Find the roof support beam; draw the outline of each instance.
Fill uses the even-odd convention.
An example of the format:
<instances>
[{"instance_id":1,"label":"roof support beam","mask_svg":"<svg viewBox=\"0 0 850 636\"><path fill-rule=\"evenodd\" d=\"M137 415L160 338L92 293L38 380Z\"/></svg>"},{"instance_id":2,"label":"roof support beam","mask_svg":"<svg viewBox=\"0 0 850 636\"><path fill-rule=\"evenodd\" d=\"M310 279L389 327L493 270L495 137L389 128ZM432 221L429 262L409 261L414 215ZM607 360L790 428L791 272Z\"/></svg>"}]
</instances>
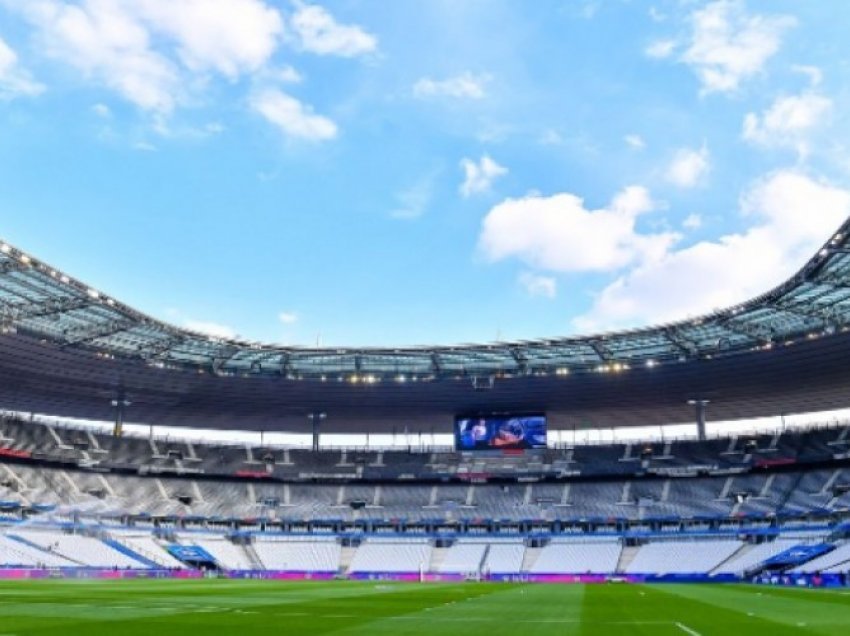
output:
<instances>
[{"instance_id":1,"label":"roof support beam","mask_svg":"<svg viewBox=\"0 0 850 636\"><path fill-rule=\"evenodd\" d=\"M68 332L67 335L73 335L79 331L81 335L68 340L63 346L73 346L87 343L100 338L111 336L136 326L139 323L134 319L124 319L126 320L113 321L85 330L79 330L75 329Z\"/></svg>"},{"instance_id":2,"label":"roof support beam","mask_svg":"<svg viewBox=\"0 0 850 636\"><path fill-rule=\"evenodd\" d=\"M13 272L18 271L25 269L25 266L19 262L11 260L6 260L0 264L0 275L5 275Z\"/></svg>"},{"instance_id":3,"label":"roof support beam","mask_svg":"<svg viewBox=\"0 0 850 636\"><path fill-rule=\"evenodd\" d=\"M0 304L0 318L16 321L47 317L58 314L72 311L86 307L91 304L91 300L83 297L66 297L68 298L47 299L43 302Z\"/></svg>"},{"instance_id":4,"label":"roof support beam","mask_svg":"<svg viewBox=\"0 0 850 636\"><path fill-rule=\"evenodd\" d=\"M676 329L672 327L668 327L661 330L666 340L674 346L679 352L688 356L692 356L698 353L698 347L694 342L686 338Z\"/></svg>"},{"instance_id":5,"label":"roof support beam","mask_svg":"<svg viewBox=\"0 0 850 636\"><path fill-rule=\"evenodd\" d=\"M510 346L508 348L511 355L517 363L517 369L522 375L528 371L528 360L521 350L516 346Z\"/></svg>"},{"instance_id":6,"label":"roof support beam","mask_svg":"<svg viewBox=\"0 0 850 636\"><path fill-rule=\"evenodd\" d=\"M441 366L441 361L438 352L431 352L430 357L432 370L433 374L437 376L440 375L442 367Z\"/></svg>"},{"instance_id":7,"label":"roof support beam","mask_svg":"<svg viewBox=\"0 0 850 636\"><path fill-rule=\"evenodd\" d=\"M155 341L145 346L139 346L139 355L146 359L154 359L163 355L176 346L184 342L188 338L184 335L180 334L173 334L162 340Z\"/></svg>"},{"instance_id":8,"label":"roof support beam","mask_svg":"<svg viewBox=\"0 0 850 636\"><path fill-rule=\"evenodd\" d=\"M718 319L719 325L731 332L761 341L764 345L772 342L773 333L770 327L754 325L729 317Z\"/></svg>"},{"instance_id":9,"label":"roof support beam","mask_svg":"<svg viewBox=\"0 0 850 636\"><path fill-rule=\"evenodd\" d=\"M601 341L597 340L591 340L587 342L589 345L600 359L601 362L607 362L612 360L614 356L612 354L602 343Z\"/></svg>"},{"instance_id":10,"label":"roof support beam","mask_svg":"<svg viewBox=\"0 0 850 636\"><path fill-rule=\"evenodd\" d=\"M243 350L233 345L228 344L221 347L212 357L210 363L211 370L215 374L219 373L223 367L243 352Z\"/></svg>"},{"instance_id":11,"label":"roof support beam","mask_svg":"<svg viewBox=\"0 0 850 636\"><path fill-rule=\"evenodd\" d=\"M289 375L292 369L291 364L291 353L283 351L285 352L281 352L280 369L280 374L285 377Z\"/></svg>"}]
</instances>

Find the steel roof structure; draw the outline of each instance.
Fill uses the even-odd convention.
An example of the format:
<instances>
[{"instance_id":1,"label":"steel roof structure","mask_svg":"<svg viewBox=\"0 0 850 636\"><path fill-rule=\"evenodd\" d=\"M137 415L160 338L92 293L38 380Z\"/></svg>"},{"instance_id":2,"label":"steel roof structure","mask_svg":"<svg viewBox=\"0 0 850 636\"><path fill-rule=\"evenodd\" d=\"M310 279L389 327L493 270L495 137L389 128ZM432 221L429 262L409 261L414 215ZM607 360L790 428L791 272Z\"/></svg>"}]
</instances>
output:
<instances>
[{"instance_id":1,"label":"steel roof structure","mask_svg":"<svg viewBox=\"0 0 850 636\"><path fill-rule=\"evenodd\" d=\"M805 381L807 395L825 407L850 406L850 395L844 397L842 374L850 329L850 223L849 219L795 275L774 289L747 302L697 318L648 328L586 336L457 346L381 348L318 348L285 346L214 337L186 330L150 317L6 243L0 242L0 383L0 407L82 417L108 417L108 403L122 395L139 406L131 420L149 422L241 428L281 428L288 419L317 410L346 412L344 431L388 418L445 415L462 411L524 408L572 415L594 426L622 418L622 408L630 405L645 418L634 424L683 421L682 398L704 397L732 406L729 415L749 416L802 410L805 401L792 401L793 392L775 380L761 389L751 383L778 373ZM643 408L626 396L648 390ZM756 393L731 399L746 387ZM761 406L742 407L762 395ZM808 380L825 375L816 388ZM624 389L611 393L611 382ZM653 378L641 389L642 377ZM735 378L745 368L747 378Z\"/></svg>"}]
</instances>

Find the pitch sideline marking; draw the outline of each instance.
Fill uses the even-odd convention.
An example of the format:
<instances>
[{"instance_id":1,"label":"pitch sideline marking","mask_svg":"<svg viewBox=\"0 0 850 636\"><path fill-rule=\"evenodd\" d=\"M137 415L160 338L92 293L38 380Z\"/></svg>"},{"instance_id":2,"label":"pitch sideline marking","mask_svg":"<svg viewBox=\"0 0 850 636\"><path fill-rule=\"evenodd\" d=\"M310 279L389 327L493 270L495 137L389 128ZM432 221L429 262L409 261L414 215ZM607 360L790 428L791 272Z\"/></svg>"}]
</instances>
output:
<instances>
[{"instance_id":1,"label":"pitch sideline marking","mask_svg":"<svg viewBox=\"0 0 850 636\"><path fill-rule=\"evenodd\" d=\"M674 623L678 628L691 636L700 636L702 635L698 632L679 622Z\"/></svg>"}]
</instances>

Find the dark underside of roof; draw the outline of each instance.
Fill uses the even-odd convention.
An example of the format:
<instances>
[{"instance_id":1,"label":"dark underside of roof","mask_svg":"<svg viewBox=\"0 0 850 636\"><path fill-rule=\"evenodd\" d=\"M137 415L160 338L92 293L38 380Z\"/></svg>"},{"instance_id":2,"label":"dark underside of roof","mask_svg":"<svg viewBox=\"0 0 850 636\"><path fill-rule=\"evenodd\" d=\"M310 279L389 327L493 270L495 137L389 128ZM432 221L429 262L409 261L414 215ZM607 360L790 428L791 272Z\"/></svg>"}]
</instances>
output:
<instances>
[{"instance_id":1,"label":"dark underside of roof","mask_svg":"<svg viewBox=\"0 0 850 636\"><path fill-rule=\"evenodd\" d=\"M380 382L368 385L341 380L291 379L281 376L224 377L182 369L159 369L135 360L103 358L90 351L60 345L15 333L0 336L0 407L11 410L108 421L115 418L114 399L127 400L125 421L136 423L224 429L308 432L308 413L326 412L322 432L450 432L456 414L479 412L546 412L553 429L671 424L693 421L695 408L687 403L691 399L709 399L708 421L757 417L850 407L850 332L840 332L784 346L713 359L695 359L653 367L638 366L619 372L498 378L477 388L469 378L408 382Z\"/></svg>"}]
</instances>

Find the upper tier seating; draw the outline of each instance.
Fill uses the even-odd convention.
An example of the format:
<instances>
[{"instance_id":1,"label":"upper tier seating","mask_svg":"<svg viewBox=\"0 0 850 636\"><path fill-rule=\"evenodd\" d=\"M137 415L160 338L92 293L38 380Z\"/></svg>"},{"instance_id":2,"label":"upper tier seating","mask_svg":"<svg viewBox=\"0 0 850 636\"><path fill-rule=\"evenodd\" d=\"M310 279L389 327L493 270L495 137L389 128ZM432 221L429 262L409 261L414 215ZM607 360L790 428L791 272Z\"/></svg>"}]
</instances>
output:
<instances>
[{"instance_id":1,"label":"upper tier seating","mask_svg":"<svg viewBox=\"0 0 850 636\"><path fill-rule=\"evenodd\" d=\"M24 506L47 504L93 514L146 514L154 516L261 517L271 516L286 520L329 519L353 520L362 518L419 520L532 519L625 519L766 516L782 513L809 513L841 508L849 495L836 496L832 487L850 478L850 471L841 468L787 473L684 478L552 483L504 486L489 484L464 485L456 484L425 485L400 482L375 486L212 481L188 478L104 474L4 463L0 457L0 502L17 502ZM365 503L365 509L352 509L351 502Z\"/></svg>"},{"instance_id":2,"label":"upper tier seating","mask_svg":"<svg viewBox=\"0 0 850 636\"><path fill-rule=\"evenodd\" d=\"M583 475L628 475L640 471L692 470L696 467L737 468L779 460L802 462L827 460L850 450L850 436L847 425L841 427L733 437L706 441L681 441L579 446L506 456L470 453L360 450L327 450L317 453L302 449L286 449L234 444L207 444L165 439L151 439L129 436L116 438L104 433L35 421L27 421L8 415L0 417L0 447L41 457L81 464L139 468L154 473L169 472L231 475L241 472L270 474L278 478L292 478L333 475L357 478L406 478L478 474L518 476L549 474L555 476L579 469Z\"/></svg>"}]
</instances>

